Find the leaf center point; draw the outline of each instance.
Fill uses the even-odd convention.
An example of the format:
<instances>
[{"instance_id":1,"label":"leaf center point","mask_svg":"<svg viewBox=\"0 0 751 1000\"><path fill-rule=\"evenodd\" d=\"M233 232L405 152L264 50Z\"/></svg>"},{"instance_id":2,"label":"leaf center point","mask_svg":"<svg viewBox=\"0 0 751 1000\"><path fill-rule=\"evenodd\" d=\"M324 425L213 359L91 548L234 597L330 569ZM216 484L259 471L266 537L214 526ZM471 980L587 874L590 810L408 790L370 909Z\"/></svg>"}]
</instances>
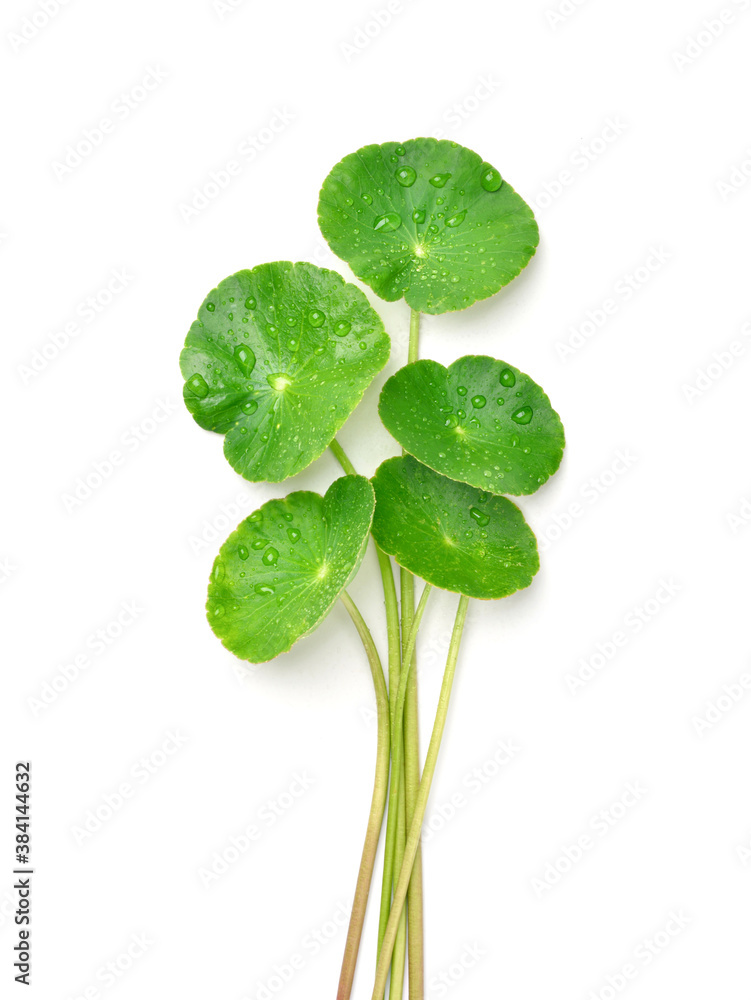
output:
<instances>
[{"instance_id":1,"label":"leaf center point","mask_svg":"<svg viewBox=\"0 0 751 1000\"><path fill-rule=\"evenodd\" d=\"M289 375L285 373L276 373L267 376L267 380L272 389L279 392L285 391L288 386L292 384L293 378Z\"/></svg>"}]
</instances>

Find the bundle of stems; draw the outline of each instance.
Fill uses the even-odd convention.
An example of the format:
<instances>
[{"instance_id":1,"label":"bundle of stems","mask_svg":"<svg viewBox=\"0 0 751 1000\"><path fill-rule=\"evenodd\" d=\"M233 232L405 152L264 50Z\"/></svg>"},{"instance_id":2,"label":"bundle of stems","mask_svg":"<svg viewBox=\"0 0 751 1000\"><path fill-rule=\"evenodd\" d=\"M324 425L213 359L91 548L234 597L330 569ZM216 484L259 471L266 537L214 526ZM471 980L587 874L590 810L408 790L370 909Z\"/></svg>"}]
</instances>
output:
<instances>
[{"instance_id":1,"label":"bundle of stems","mask_svg":"<svg viewBox=\"0 0 751 1000\"><path fill-rule=\"evenodd\" d=\"M371 632L347 591L341 596L365 648L374 683L377 711L377 749L374 788L336 1000L350 1000L384 815L387 815L379 918L377 964L371 1000L384 1000L387 984L390 1000L402 1000L407 965L409 1000L424 1000L424 936L421 831L441 744L466 616L469 598L459 597L432 733L422 770L420 764L416 644L419 629L432 587L426 582L415 605L415 577L400 567L400 596L397 591L392 560L374 542L383 584L387 627L388 683ZM420 313L412 309L408 362L418 360ZM346 474L356 474L356 470L337 440L330 447Z\"/></svg>"}]
</instances>

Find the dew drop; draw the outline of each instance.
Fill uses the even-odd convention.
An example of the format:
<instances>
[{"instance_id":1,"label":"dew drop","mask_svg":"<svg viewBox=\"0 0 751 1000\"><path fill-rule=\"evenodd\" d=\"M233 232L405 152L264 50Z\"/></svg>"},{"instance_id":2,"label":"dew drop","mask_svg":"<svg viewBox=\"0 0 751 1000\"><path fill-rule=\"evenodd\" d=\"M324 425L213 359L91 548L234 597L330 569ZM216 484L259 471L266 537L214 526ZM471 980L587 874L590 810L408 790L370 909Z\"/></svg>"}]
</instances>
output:
<instances>
[{"instance_id":1,"label":"dew drop","mask_svg":"<svg viewBox=\"0 0 751 1000\"><path fill-rule=\"evenodd\" d=\"M364 192L361 196L362 200L368 205L372 205L373 199L371 195Z\"/></svg>"},{"instance_id":2,"label":"dew drop","mask_svg":"<svg viewBox=\"0 0 751 1000\"><path fill-rule=\"evenodd\" d=\"M206 307L207 311L211 312L215 311L215 304L212 302L207 302Z\"/></svg>"},{"instance_id":3,"label":"dew drop","mask_svg":"<svg viewBox=\"0 0 751 1000\"><path fill-rule=\"evenodd\" d=\"M506 387L513 387L516 383L516 377L513 371L509 368L505 368L501 371L499 380L502 385Z\"/></svg>"},{"instance_id":4,"label":"dew drop","mask_svg":"<svg viewBox=\"0 0 751 1000\"><path fill-rule=\"evenodd\" d=\"M254 399L248 399L242 406L242 411L246 414L250 415L256 411L258 407L258 402Z\"/></svg>"},{"instance_id":5,"label":"dew drop","mask_svg":"<svg viewBox=\"0 0 751 1000\"><path fill-rule=\"evenodd\" d=\"M238 555L241 560L247 560L249 555L249 551L247 547L241 544L238 548Z\"/></svg>"},{"instance_id":6,"label":"dew drop","mask_svg":"<svg viewBox=\"0 0 751 1000\"><path fill-rule=\"evenodd\" d=\"M225 612L225 607L221 604L217 604L212 607L211 612L212 616L216 618L222 617Z\"/></svg>"},{"instance_id":7,"label":"dew drop","mask_svg":"<svg viewBox=\"0 0 751 1000\"><path fill-rule=\"evenodd\" d=\"M249 375L255 366L256 360L254 353L247 347L243 345L237 345L234 350L234 356L237 362L245 374Z\"/></svg>"},{"instance_id":8,"label":"dew drop","mask_svg":"<svg viewBox=\"0 0 751 1000\"><path fill-rule=\"evenodd\" d=\"M458 395L462 396L466 396L467 392L467 388L463 386L459 386L458 388L457 386L457 391Z\"/></svg>"},{"instance_id":9,"label":"dew drop","mask_svg":"<svg viewBox=\"0 0 751 1000\"><path fill-rule=\"evenodd\" d=\"M275 592L275 588L269 585L260 583L255 585L254 589L256 593L260 595L265 596L273 595Z\"/></svg>"},{"instance_id":10,"label":"dew drop","mask_svg":"<svg viewBox=\"0 0 751 1000\"><path fill-rule=\"evenodd\" d=\"M533 415L533 411L531 407L527 405L524 405L512 414L512 420L519 424L525 425L530 423Z\"/></svg>"},{"instance_id":11,"label":"dew drop","mask_svg":"<svg viewBox=\"0 0 751 1000\"><path fill-rule=\"evenodd\" d=\"M398 213L392 212L378 217L373 225L373 229L377 232L390 232L394 231L400 227L402 223L401 217Z\"/></svg>"},{"instance_id":12,"label":"dew drop","mask_svg":"<svg viewBox=\"0 0 751 1000\"><path fill-rule=\"evenodd\" d=\"M334 327L334 331L337 336L342 337L346 336L351 329L351 324L348 322L343 320L336 323Z\"/></svg>"},{"instance_id":13,"label":"dew drop","mask_svg":"<svg viewBox=\"0 0 751 1000\"><path fill-rule=\"evenodd\" d=\"M503 181L499 172L490 164L486 162L482 164L480 182L483 189L489 192L496 192L502 185Z\"/></svg>"},{"instance_id":14,"label":"dew drop","mask_svg":"<svg viewBox=\"0 0 751 1000\"><path fill-rule=\"evenodd\" d=\"M193 394L202 399L206 397L209 393L209 386L203 377L200 373L196 373L186 382L186 386Z\"/></svg>"},{"instance_id":15,"label":"dew drop","mask_svg":"<svg viewBox=\"0 0 751 1000\"><path fill-rule=\"evenodd\" d=\"M464 220L466 216L466 209L457 213L446 220L445 225L452 228L459 226Z\"/></svg>"},{"instance_id":16,"label":"dew drop","mask_svg":"<svg viewBox=\"0 0 751 1000\"><path fill-rule=\"evenodd\" d=\"M317 309L311 309L308 314L308 322L312 327L317 328L321 327L325 321L326 318L324 313Z\"/></svg>"},{"instance_id":17,"label":"dew drop","mask_svg":"<svg viewBox=\"0 0 751 1000\"><path fill-rule=\"evenodd\" d=\"M479 409L483 408L486 404L486 399L483 395L478 395L473 397L471 401L474 408Z\"/></svg>"},{"instance_id":18,"label":"dew drop","mask_svg":"<svg viewBox=\"0 0 751 1000\"><path fill-rule=\"evenodd\" d=\"M269 547L262 557L263 564L268 566L276 564L279 556L278 552L274 547Z\"/></svg>"},{"instance_id":19,"label":"dew drop","mask_svg":"<svg viewBox=\"0 0 751 1000\"><path fill-rule=\"evenodd\" d=\"M450 178L452 174L448 173L443 174L437 174L429 179L429 183L433 186L437 188L443 188Z\"/></svg>"},{"instance_id":20,"label":"dew drop","mask_svg":"<svg viewBox=\"0 0 751 1000\"><path fill-rule=\"evenodd\" d=\"M217 560L213 568L212 575L213 582L217 583L221 582L224 578L225 574L225 566L221 560Z\"/></svg>"},{"instance_id":21,"label":"dew drop","mask_svg":"<svg viewBox=\"0 0 751 1000\"><path fill-rule=\"evenodd\" d=\"M415 182L417 175L415 170L411 167L407 165L403 165L396 170L395 176L399 184L404 187L411 187Z\"/></svg>"},{"instance_id":22,"label":"dew drop","mask_svg":"<svg viewBox=\"0 0 751 1000\"><path fill-rule=\"evenodd\" d=\"M405 153L405 147L400 144L395 147L394 153L395 152L397 156L403 156Z\"/></svg>"},{"instance_id":23,"label":"dew drop","mask_svg":"<svg viewBox=\"0 0 751 1000\"><path fill-rule=\"evenodd\" d=\"M426 216L425 210L421 209L415 209L412 213L411 217L414 222L418 224L424 223Z\"/></svg>"},{"instance_id":24,"label":"dew drop","mask_svg":"<svg viewBox=\"0 0 751 1000\"><path fill-rule=\"evenodd\" d=\"M450 414L446 419L443 425L448 428L454 428L458 426L459 420L458 416L454 414Z\"/></svg>"},{"instance_id":25,"label":"dew drop","mask_svg":"<svg viewBox=\"0 0 751 1000\"><path fill-rule=\"evenodd\" d=\"M294 528L287 528L287 534L289 539L292 543L296 543L299 539L301 534L299 530Z\"/></svg>"},{"instance_id":26,"label":"dew drop","mask_svg":"<svg viewBox=\"0 0 751 1000\"><path fill-rule=\"evenodd\" d=\"M251 547L255 550L259 550L265 548L268 543L268 540L264 538L258 538L251 543Z\"/></svg>"},{"instance_id":27,"label":"dew drop","mask_svg":"<svg viewBox=\"0 0 751 1000\"><path fill-rule=\"evenodd\" d=\"M470 507L469 511L470 515L476 523L482 527L486 526L490 521L490 516L481 511L475 507Z\"/></svg>"}]
</instances>

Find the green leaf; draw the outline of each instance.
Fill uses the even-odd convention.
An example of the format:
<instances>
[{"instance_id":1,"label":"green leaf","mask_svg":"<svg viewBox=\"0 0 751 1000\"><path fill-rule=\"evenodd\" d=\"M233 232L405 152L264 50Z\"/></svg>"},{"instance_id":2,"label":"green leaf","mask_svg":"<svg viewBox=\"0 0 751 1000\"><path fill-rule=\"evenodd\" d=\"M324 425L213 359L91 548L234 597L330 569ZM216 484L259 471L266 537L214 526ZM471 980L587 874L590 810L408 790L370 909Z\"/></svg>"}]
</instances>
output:
<instances>
[{"instance_id":1,"label":"green leaf","mask_svg":"<svg viewBox=\"0 0 751 1000\"><path fill-rule=\"evenodd\" d=\"M390 342L380 319L358 287L345 282L337 273L305 263L275 262L238 272L224 280L207 296L189 332L180 359L186 406L202 428L225 434L224 453L234 469L248 480L279 482L301 471L322 454L362 397L364 391L388 359Z\"/></svg>"},{"instance_id":2,"label":"green leaf","mask_svg":"<svg viewBox=\"0 0 751 1000\"><path fill-rule=\"evenodd\" d=\"M319 200L319 226L334 253L347 262L357 276L388 302L404 297L413 310L435 314L462 309L499 291L522 271L532 257L540 239L532 210L489 163L472 151L451 141L422 138L399 143L366 146L339 162L324 181Z\"/></svg>"},{"instance_id":3,"label":"green leaf","mask_svg":"<svg viewBox=\"0 0 751 1000\"><path fill-rule=\"evenodd\" d=\"M297 640L314 630L328 614L358 569L368 541L375 501L371 485L363 476L346 476L334 481L324 497L309 491L292 492L284 499L269 501L243 521L223 545L213 567L208 590L207 615L212 629L226 648L240 658L259 664L289 650Z\"/></svg>"},{"instance_id":4,"label":"green leaf","mask_svg":"<svg viewBox=\"0 0 751 1000\"><path fill-rule=\"evenodd\" d=\"M504 362L483 356L466 356L446 368L432 360L422 360L405 366L387 381L381 393L379 410L383 423L404 449L424 464L448 477L497 494L525 495L535 492L559 467L565 442L562 424L541 387L518 369Z\"/></svg>"},{"instance_id":5,"label":"green leaf","mask_svg":"<svg viewBox=\"0 0 751 1000\"><path fill-rule=\"evenodd\" d=\"M378 469L373 479L377 502L372 531L377 544L402 566L434 586L479 599L502 598L528 586L540 566L535 537L518 508L510 501L443 477L410 456L388 459Z\"/></svg>"}]
</instances>

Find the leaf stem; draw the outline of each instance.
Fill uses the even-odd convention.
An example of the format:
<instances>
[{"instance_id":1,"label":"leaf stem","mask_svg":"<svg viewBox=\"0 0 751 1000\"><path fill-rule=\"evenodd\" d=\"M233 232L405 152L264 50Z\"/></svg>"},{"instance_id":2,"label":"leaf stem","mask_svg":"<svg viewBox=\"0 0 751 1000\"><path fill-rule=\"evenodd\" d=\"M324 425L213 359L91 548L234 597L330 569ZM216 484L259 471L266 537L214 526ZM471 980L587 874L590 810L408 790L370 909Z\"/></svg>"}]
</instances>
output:
<instances>
[{"instance_id":1,"label":"leaf stem","mask_svg":"<svg viewBox=\"0 0 751 1000\"><path fill-rule=\"evenodd\" d=\"M387 825L379 927L379 954L381 950L392 907L392 889L396 867L400 786L403 769L404 732L403 725L406 690L419 627L432 586L426 583L421 596L411 626L402 664L401 673L396 687L390 686L389 694L391 711L391 780L389 793Z\"/></svg>"},{"instance_id":2,"label":"leaf stem","mask_svg":"<svg viewBox=\"0 0 751 1000\"><path fill-rule=\"evenodd\" d=\"M422 861L421 847L419 843L410 881L407 899L409 991L409 1000L424 1000L424 947ZM404 759L406 818L406 829L410 827L414 814L420 779L417 666L415 653L409 666L404 712ZM414 616L414 577L407 571L401 568L401 599L403 656L406 656L408 640Z\"/></svg>"},{"instance_id":3,"label":"leaf stem","mask_svg":"<svg viewBox=\"0 0 751 1000\"><path fill-rule=\"evenodd\" d=\"M344 451L341 445L335 437L329 445L330 449L340 464L347 475L358 475L352 463Z\"/></svg>"},{"instance_id":4,"label":"leaf stem","mask_svg":"<svg viewBox=\"0 0 751 1000\"><path fill-rule=\"evenodd\" d=\"M408 364L418 360L418 352L419 338L420 318L421 314L418 310L411 309L410 322L410 329L408 353Z\"/></svg>"},{"instance_id":5,"label":"leaf stem","mask_svg":"<svg viewBox=\"0 0 751 1000\"><path fill-rule=\"evenodd\" d=\"M388 694L380 658L370 632L361 615L348 593L344 591L340 596L360 636L367 655L375 690L377 713L377 748L375 777L370 811L355 893L337 994L337 1000L350 1000L368 898L374 867L387 796L390 752L390 728Z\"/></svg>"},{"instance_id":6,"label":"leaf stem","mask_svg":"<svg viewBox=\"0 0 751 1000\"><path fill-rule=\"evenodd\" d=\"M436 716L420 784L413 818L407 839L404 859L398 878L382 947L379 954L372 1000L379 1000L383 995L399 923L407 894L412 868L420 838L420 834L441 743L469 600L467 596L461 595L459 602L445 668Z\"/></svg>"},{"instance_id":7,"label":"leaf stem","mask_svg":"<svg viewBox=\"0 0 751 1000\"><path fill-rule=\"evenodd\" d=\"M408 891L408 944L409 1000L424 1000L424 933L422 856L421 847L418 843ZM410 665L404 716L404 740L406 823L408 830L413 819L420 777L417 670L415 655ZM414 613L414 579L411 573L401 569L402 643L404 652ZM419 354L420 312L411 308L408 356L408 364L417 361Z\"/></svg>"},{"instance_id":8,"label":"leaf stem","mask_svg":"<svg viewBox=\"0 0 751 1000\"><path fill-rule=\"evenodd\" d=\"M401 671L401 647L399 609L391 559L373 540L382 577L386 612L388 647L388 671L389 707L390 717L394 716ZM391 784L396 792L396 797L391 793L389 800L379 923L379 947L387 923L391 900L394 871L394 855L398 817L398 802L399 772L392 763ZM356 475L356 470L338 440L334 439L330 444L330 449L347 475Z\"/></svg>"}]
</instances>

